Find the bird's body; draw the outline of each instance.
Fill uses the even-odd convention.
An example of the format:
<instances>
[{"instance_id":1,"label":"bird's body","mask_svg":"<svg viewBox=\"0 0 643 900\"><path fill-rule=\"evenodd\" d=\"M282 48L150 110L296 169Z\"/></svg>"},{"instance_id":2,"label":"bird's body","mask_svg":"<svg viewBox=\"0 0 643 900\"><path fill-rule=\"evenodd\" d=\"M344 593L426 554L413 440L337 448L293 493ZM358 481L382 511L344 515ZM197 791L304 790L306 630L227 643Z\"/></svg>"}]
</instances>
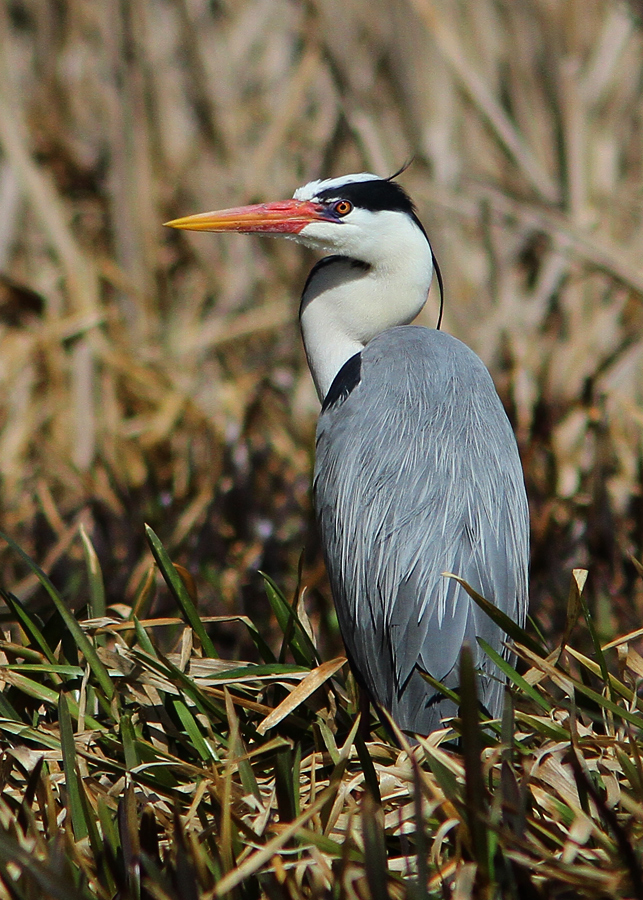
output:
<instances>
[{"instance_id":1,"label":"bird's body","mask_svg":"<svg viewBox=\"0 0 643 900\"><path fill-rule=\"evenodd\" d=\"M442 699L419 674L419 669L457 689L459 653L464 639L469 641L482 671L480 698L492 715L499 711L502 685L495 667L477 646L475 637L482 637L500 652L503 636L454 579L443 577L445 572L456 573L515 620L524 618L527 567L507 562L526 559L528 518L521 467L511 428L487 370L474 352L452 336L420 326L390 328L372 340L337 376L319 419L314 484L315 506L341 629L352 666L371 696L391 712L399 727L426 735L440 726L441 718L457 714L453 703Z\"/></svg>"},{"instance_id":2,"label":"bird's body","mask_svg":"<svg viewBox=\"0 0 643 900\"><path fill-rule=\"evenodd\" d=\"M408 325L424 306L433 274L433 252L408 196L395 182L364 173L308 184L296 192L294 200L189 217L170 224L197 230L258 232L285 236L332 254L315 265L303 290L300 317L305 350L322 405L317 434L314 498L327 567L344 642L356 677L377 705L389 711L400 728L425 735L440 727L442 718L456 713L455 707L427 684L422 671L453 688L459 686L458 663L463 641L469 641L481 676L480 698L492 717L500 714L503 676L475 641L479 636L506 657L501 630L477 607L460 584L443 573L455 573L521 625L526 616L529 531L527 500L516 441L490 376L480 359L460 341L439 331Z\"/></svg>"}]
</instances>

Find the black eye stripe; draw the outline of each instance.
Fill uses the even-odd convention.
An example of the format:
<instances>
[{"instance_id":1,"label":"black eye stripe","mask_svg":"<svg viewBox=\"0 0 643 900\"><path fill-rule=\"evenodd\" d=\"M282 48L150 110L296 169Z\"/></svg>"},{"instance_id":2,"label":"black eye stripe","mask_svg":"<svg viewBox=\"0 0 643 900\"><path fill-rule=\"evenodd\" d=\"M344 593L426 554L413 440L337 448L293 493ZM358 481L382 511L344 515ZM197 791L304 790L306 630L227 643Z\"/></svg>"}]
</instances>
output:
<instances>
[{"instance_id":1,"label":"black eye stripe","mask_svg":"<svg viewBox=\"0 0 643 900\"><path fill-rule=\"evenodd\" d=\"M326 202L345 200L355 207L372 211L388 210L405 212L412 215L415 211L414 205L402 187L395 182L377 179L359 182L348 183L343 186L329 188L317 194L317 199Z\"/></svg>"}]
</instances>

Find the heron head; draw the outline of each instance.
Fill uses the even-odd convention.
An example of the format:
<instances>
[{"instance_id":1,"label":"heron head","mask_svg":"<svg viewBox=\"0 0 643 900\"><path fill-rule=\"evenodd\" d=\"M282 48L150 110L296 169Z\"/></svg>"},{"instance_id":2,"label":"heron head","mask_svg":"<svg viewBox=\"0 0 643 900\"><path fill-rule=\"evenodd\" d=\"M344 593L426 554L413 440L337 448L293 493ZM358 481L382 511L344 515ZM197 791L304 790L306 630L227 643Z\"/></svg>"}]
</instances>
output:
<instances>
[{"instance_id":1,"label":"heron head","mask_svg":"<svg viewBox=\"0 0 643 900\"><path fill-rule=\"evenodd\" d=\"M353 258L375 266L413 254L426 252L428 241L410 199L402 187L392 179L383 179L371 173L359 173L331 179L313 181L297 189L292 199L193 215L165 223L170 227L197 231L253 233L290 238L313 249Z\"/></svg>"}]
</instances>

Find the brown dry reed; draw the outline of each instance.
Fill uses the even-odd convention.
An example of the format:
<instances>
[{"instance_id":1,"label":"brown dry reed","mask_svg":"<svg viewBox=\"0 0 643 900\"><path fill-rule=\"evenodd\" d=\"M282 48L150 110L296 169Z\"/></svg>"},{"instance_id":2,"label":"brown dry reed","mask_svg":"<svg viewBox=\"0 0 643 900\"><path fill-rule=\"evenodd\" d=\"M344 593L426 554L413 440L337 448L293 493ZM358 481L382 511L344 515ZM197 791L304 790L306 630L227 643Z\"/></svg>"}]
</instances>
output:
<instances>
[{"instance_id":1,"label":"brown dry reed","mask_svg":"<svg viewBox=\"0 0 643 900\"><path fill-rule=\"evenodd\" d=\"M416 201L446 280L445 328L472 346L489 366L518 434L533 512L532 607L548 635L565 631L569 570L588 566L587 595L598 633L577 638L609 694L608 672L599 665L600 642L640 626L643 598L636 560L643 556L642 452L643 402L642 4L603 0L290 0L8 0L0 4L0 506L3 526L53 578L74 608L83 609L100 561L108 628L121 617L176 618L176 595L163 587L157 598L144 522L152 523L171 557L196 577L202 610L216 619L205 636L228 658L257 658L254 621L274 652L288 626L267 603L257 569L268 571L291 597L304 583L310 588L307 610L324 660L341 652L311 519L309 485L317 403L300 346L296 300L312 260L288 242L168 232L161 223L178 215L284 196L311 178L367 169L386 176L412 158L402 181ZM529 657L531 685L547 677L569 701L566 709L521 722L520 751L540 748L525 764L539 785L554 778L557 797L520 787L517 834L533 812L544 880L551 873L545 850L594 880L591 896L615 896L627 879L637 897L627 828L640 828L641 765L634 722L587 735L573 717L578 687ZM354 743L334 746L326 734L322 755L299 759L306 803L278 789L279 822L316 799L315 777L334 784L310 848L321 893L339 868L345 896L376 895L381 867L350 888L354 846L382 862L381 817L362 838L343 773L352 769ZM494 847L458 829L467 816L460 768L437 752L422 796L441 817L427 850L434 878L459 878L454 897L488 889ZM98 794L58 794L60 741L87 732L82 689L75 709L56 706L51 769L39 780L25 757L26 798L20 826L30 852L39 839L28 822L35 791L58 860L71 836L56 837L62 805L90 823ZM205 795L222 808L240 793L245 751L226 735L216 775L195 778L187 814L174 793L160 830L185 814L173 852L177 870L193 838L191 824ZM233 872L243 856L271 822L271 781L242 784L257 800L236 821L223 814L221 874ZM3 584L46 623L53 607L40 577L19 553L2 549ZM116 706L113 721L126 761L102 783L112 808L125 782L120 775L144 760ZM188 632L154 632L160 653L175 649L181 663L163 664L164 691L189 666L195 618ZM388 851L406 859L404 820L429 813L383 807ZM203 763L208 726L183 702L172 714ZM489 800L487 823L497 821L512 785L501 750L484 757L484 779L506 778L502 803ZM388 745L382 753L397 798L419 774ZM631 643L621 654L621 679L633 717L641 668ZM167 709L112 659L128 703ZM45 650L30 631L38 665L73 665L53 637ZM270 715L263 684L240 704L259 718ZM335 863L328 843L338 820L350 838ZM121 834L135 834L132 792L121 806ZM5 611L5 644L16 643L16 609ZM295 892L282 861L273 863L275 883ZM433 290L421 321L434 324L439 304ZM75 674L51 670L53 693ZM568 829L552 838L548 815ZM51 712L54 694L33 696ZM232 832L251 838L243 855ZM112 852L132 856L115 837ZM99 679L106 705L117 702ZM587 737L589 756L573 746ZM75 791L72 765L64 790ZM586 816L601 820L602 838ZM128 659L131 636L119 644Z\"/></svg>"},{"instance_id":2,"label":"brown dry reed","mask_svg":"<svg viewBox=\"0 0 643 900\"><path fill-rule=\"evenodd\" d=\"M274 654L250 618L235 617L253 641L260 664L218 658L208 632L222 623L218 617L198 618L193 581L173 564L154 532L147 528L150 549L180 616L139 619L142 602L105 614L103 579L90 541L83 531L90 608L77 619L46 575L8 538L13 553L21 557L50 599L50 615L44 623L8 591L1 594L22 630L20 642L1 641L0 896L3 900L214 900L220 898L287 900L407 900L449 898L453 900L642 900L641 842L643 835L643 702L638 695L643 659L632 646L641 630L601 647L583 592L587 570L574 569L567 606L567 625L561 643L550 648L494 612L513 640L524 674L495 655L509 681L502 718L490 723L478 708L471 647L462 648L458 693L440 687L459 704L459 716L413 747L391 722L386 730L363 711L343 657L322 662L301 596L291 605L268 578L265 591L280 628L281 648ZM595 648L590 658L569 643L581 620ZM175 653L162 653L157 636L168 627L180 630Z\"/></svg>"},{"instance_id":3,"label":"brown dry reed","mask_svg":"<svg viewBox=\"0 0 643 900\"><path fill-rule=\"evenodd\" d=\"M265 568L293 589L298 556L306 544L310 584L324 584L310 518L308 488L317 404L300 348L296 319L298 294L311 260L285 241L169 233L161 222L179 214L288 195L309 178L365 169L386 175L413 158L402 180L417 202L446 278L445 328L470 344L491 368L518 433L532 503L534 604L547 626L556 625L570 565L591 565L589 588L605 633L636 624L642 611L641 590L628 556L641 553L641 383L642 333L641 114L642 38L634 4L588 0L480 0L474 4L423 0L325 2L166 0L111 3L14 0L0 5L0 317L0 501L4 526L54 572L84 521L104 562L124 561L108 578L109 600L131 595L146 566L142 521L155 524L169 548L208 582L211 611L254 612L261 589L255 570ZM35 582L17 567L18 592L27 598ZM438 303L434 291L422 321L435 323Z\"/></svg>"}]
</instances>

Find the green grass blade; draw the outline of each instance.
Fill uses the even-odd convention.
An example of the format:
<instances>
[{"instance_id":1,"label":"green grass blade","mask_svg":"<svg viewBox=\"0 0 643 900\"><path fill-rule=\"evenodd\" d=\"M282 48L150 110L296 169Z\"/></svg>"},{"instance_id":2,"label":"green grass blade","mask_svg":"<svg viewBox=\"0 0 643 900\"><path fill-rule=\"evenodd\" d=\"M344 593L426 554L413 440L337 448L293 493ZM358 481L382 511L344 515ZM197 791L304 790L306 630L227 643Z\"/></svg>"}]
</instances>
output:
<instances>
[{"instance_id":1,"label":"green grass blade","mask_svg":"<svg viewBox=\"0 0 643 900\"><path fill-rule=\"evenodd\" d=\"M120 845L118 834L111 812L104 797L100 795L98 796L97 807L99 820L103 837L103 841L109 844L115 857L116 856Z\"/></svg>"},{"instance_id":2,"label":"green grass blade","mask_svg":"<svg viewBox=\"0 0 643 900\"><path fill-rule=\"evenodd\" d=\"M389 895L387 887L388 875L388 866L382 809L367 790L362 801L362 829L364 845L364 862L371 900L389 900Z\"/></svg>"},{"instance_id":3,"label":"green grass blade","mask_svg":"<svg viewBox=\"0 0 643 900\"><path fill-rule=\"evenodd\" d=\"M422 778L417 760L413 759L412 763L413 779L413 796L415 831L416 859L417 875L415 883L415 900L429 900L428 885L427 846L427 837L423 813Z\"/></svg>"},{"instance_id":4,"label":"green grass blade","mask_svg":"<svg viewBox=\"0 0 643 900\"><path fill-rule=\"evenodd\" d=\"M105 667L99 658L94 647L84 633L75 617L70 611L49 578L12 539L0 531L0 536L14 550L36 575L41 584L47 592L67 628L73 637L76 644L83 654L95 677L107 698L111 700L114 695L114 687ZM54 658L50 662L57 662Z\"/></svg>"},{"instance_id":5,"label":"green grass blade","mask_svg":"<svg viewBox=\"0 0 643 900\"><path fill-rule=\"evenodd\" d=\"M11 721L4 720L0 717L0 732L8 736L6 740L18 743L33 742L38 749L46 748L60 753L61 747L60 742L57 737L42 730L30 726L26 726L15 720Z\"/></svg>"},{"instance_id":6,"label":"green grass blade","mask_svg":"<svg viewBox=\"0 0 643 900\"><path fill-rule=\"evenodd\" d=\"M316 649L309 636L300 621L294 608L289 604L276 584L269 576L262 572L266 593L280 628L284 636L284 649L287 645L293 654L293 658L301 665L311 668L319 664L320 660Z\"/></svg>"},{"instance_id":7,"label":"green grass blade","mask_svg":"<svg viewBox=\"0 0 643 900\"><path fill-rule=\"evenodd\" d=\"M183 900L199 900L200 892L198 888L195 866L190 850L190 846L188 838L184 831L182 823L177 811L175 809L174 822L176 865L175 874L178 896Z\"/></svg>"},{"instance_id":8,"label":"green grass blade","mask_svg":"<svg viewBox=\"0 0 643 900\"><path fill-rule=\"evenodd\" d=\"M612 692L612 699L618 694L630 704L634 702L639 711L643 713L643 699L635 695L634 692L610 673L609 676L609 682ZM601 669L599 664L575 650L571 647L567 647L567 652L585 668L597 677L602 677Z\"/></svg>"},{"instance_id":9,"label":"green grass blade","mask_svg":"<svg viewBox=\"0 0 643 900\"><path fill-rule=\"evenodd\" d=\"M216 755L204 739L198 724L188 707L181 698L176 698L171 701L174 709L190 740L195 750L204 762L208 763L217 759Z\"/></svg>"},{"instance_id":10,"label":"green grass blade","mask_svg":"<svg viewBox=\"0 0 643 900\"><path fill-rule=\"evenodd\" d=\"M358 727L355 737L355 745L364 775L365 783L373 798L377 804L381 804L381 798L377 774L371 757L363 737Z\"/></svg>"},{"instance_id":11,"label":"green grass blade","mask_svg":"<svg viewBox=\"0 0 643 900\"><path fill-rule=\"evenodd\" d=\"M465 771L465 803L474 856L478 866L478 872L483 883L488 885L490 874L489 848L487 826L484 818L487 812L487 793L483 776L481 758L482 746L475 670L470 646L466 642L462 648L460 656L460 711L462 727L462 748Z\"/></svg>"},{"instance_id":12,"label":"green grass blade","mask_svg":"<svg viewBox=\"0 0 643 900\"><path fill-rule=\"evenodd\" d=\"M126 770L130 771L137 766L140 762L136 746L136 738L131 713L128 712L121 715L119 724L120 734L122 744Z\"/></svg>"},{"instance_id":13,"label":"green grass blade","mask_svg":"<svg viewBox=\"0 0 643 900\"><path fill-rule=\"evenodd\" d=\"M65 694L61 693L59 697L58 710L60 734L65 782L75 838L78 842L88 835L88 828L85 819L85 811L80 792L80 786L77 776L75 743L71 719Z\"/></svg>"},{"instance_id":14,"label":"green grass blade","mask_svg":"<svg viewBox=\"0 0 643 900\"><path fill-rule=\"evenodd\" d=\"M211 658L218 658L218 655L210 638L207 633L196 608L181 577L176 570L168 554L157 536L147 524L145 528L147 539L153 555L167 585L175 599L186 620L200 640L204 653Z\"/></svg>"},{"instance_id":15,"label":"green grass blade","mask_svg":"<svg viewBox=\"0 0 643 900\"><path fill-rule=\"evenodd\" d=\"M456 580L464 589L474 601L488 616L496 624L511 638L516 642L522 644L539 656L544 657L548 656L548 651L536 641L522 628L507 615L476 591L463 579L456 575L449 573L443 573L444 576Z\"/></svg>"},{"instance_id":16,"label":"green grass blade","mask_svg":"<svg viewBox=\"0 0 643 900\"><path fill-rule=\"evenodd\" d=\"M290 747L282 747L275 755L274 778L276 797L280 822L292 822L296 817L296 805L294 793L296 788L292 776L292 752Z\"/></svg>"},{"instance_id":17,"label":"green grass blade","mask_svg":"<svg viewBox=\"0 0 643 900\"><path fill-rule=\"evenodd\" d=\"M133 622L138 643L142 651L153 657L157 656L156 651L149 636L137 617L133 615Z\"/></svg>"},{"instance_id":18,"label":"green grass blade","mask_svg":"<svg viewBox=\"0 0 643 900\"><path fill-rule=\"evenodd\" d=\"M552 708L551 704L511 666L509 662L498 653L482 638L477 638L477 642L498 667L509 679L514 684L525 694L533 700L540 708L549 713Z\"/></svg>"},{"instance_id":19,"label":"green grass blade","mask_svg":"<svg viewBox=\"0 0 643 900\"><path fill-rule=\"evenodd\" d=\"M94 811L89 801L85 784L78 767L76 767L76 777L78 785L78 791L84 814L84 819L87 829L89 841L94 859L100 859L102 852L102 842L98 828Z\"/></svg>"},{"instance_id":20,"label":"green grass blade","mask_svg":"<svg viewBox=\"0 0 643 900\"><path fill-rule=\"evenodd\" d=\"M60 694L58 691L48 687L23 675L19 672L12 672L11 677L11 682L13 686L27 695L36 699L48 706L54 708L57 706ZM86 714L85 722L89 727L104 731L105 726ZM73 716L77 719L79 714L78 702L70 697L67 702Z\"/></svg>"},{"instance_id":21,"label":"green grass blade","mask_svg":"<svg viewBox=\"0 0 643 900\"><path fill-rule=\"evenodd\" d=\"M460 701L459 695L457 692L447 687L441 682L434 678L429 673L419 670L418 669L422 678L433 688L447 698L453 701L458 706Z\"/></svg>"},{"instance_id":22,"label":"green grass blade","mask_svg":"<svg viewBox=\"0 0 643 900\"><path fill-rule=\"evenodd\" d=\"M0 719L4 718L17 723L23 723L23 720L17 711L9 701L4 692L0 692Z\"/></svg>"},{"instance_id":23,"label":"green grass blade","mask_svg":"<svg viewBox=\"0 0 643 900\"><path fill-rule=\"evenodd\" d=\"M459 804L461 800L460 788L455 774L444 762L442 757L443 751L434 748L424 741L420 741L421 745L424 751L428 765L445 797L455 804Z\"/></svg>"},{"instance_id":24,"label":"green grass blade","mask_svg":"<svg viewBox=\"0 0 643 900\"><path fill-rule=\"evenodd\" d=\"M36 646L44 655L50 663L57 664L57 660L36 619L26 608L19 599L12 594L0 588L0 594L16 618L17 621L31 640L32 646Z\"/></svg>"},{"instance_id":25,"label":"green grass blade","mask_svg":"<svg viewBox=\"0 0 643 900\"><path fill-rule=\"evenodd\" d=\"M310 670L307 666L295 665L288 663L279 663L258 665L253 663L247 666L228 669L222 672L218 675L214 672L210 677L214 680L229 681L254 678L259 680L266 676L287 676L296 673L310 672Z\"/></svg>"},{"instance_id":26,"label":"green grass blade","mask_svg":"<svg viewBox=\"0 0 643 900\"><path fill-rule=\"evenodd\" d=\"M294 787L295 813L296 819L301 813L301 790L300 786L301 774L302 748L301 742L299 740L294 747L293 762L292 779ZM248 766L249 770L248 774L256 786L255 795L260 798L260 791L252 768Z\"/></svg>"},{"instance_id":27,"label":"green grass blade","mask_svg":"<svg viewBox=\"0 0 643 900\"><path fill-rule=\"evenodd\" d=\"M241 619L245 625L256 648L262 660L266 663L276 663L277 659L253 622L248 617L244 616Z\"/></svg>"},{"instance_id":28,"label":"green grass blade","mask_svg":"<svg viewBox=\"0 0 643 900\"><path fill-rule=\"evenodd\" d=\"M122 850L127 890L126 896L135 900L140 900L140 844L136 811L136 801L132 782L128 780L124 793L119 802L118 809L118 823L120 842Z\"/></svg>"},{"instance_id":29,"label":"green grass blade","mask_svg":"<svg viewBox=\"0 0 643 900\"><path fill-rule=\"evenodd\" d=\"M606 697L579 681L573 680L574 688L592 700L599 706L638 728L640 732L643 732L643 714L636 714L615 703L612 699Z\"/></svg>"},{"instance_id":30,"label":"green grass blade","mask_svg":"<svg viewBox=\"0 0 643 900\"><path fill-rule=\"evenodd\" d=\"M83 669L77 666L58 664L46 664L44 663L40 665L32 664L17 664L1 666L2 670L7 671L26 672L51 674L49 673L64 674L71 678L76 677L82 677L83 673Z\"/></svg>"},{"instance_id":31,"label":"green grass blade","mask_svg":"<svg viewBox=\"0 0 643 900\"><path fill-rule=\"evenodd\" d=\"M519 710L515 714L516 720L526 725L536 733L542 735L553 741L569 741L569 733L565 727L560 726L548 719L524 713Z\"/></svg>"},{"instance_id":32,"label":"green grass blade","mask_svg":"<svg viewBox=\"0 0 643 900\"><path fill-rule=\"evenodd\" d=\"M98 557L89 537L83 524L81 523L79 530L82 543L89 584L89 612L90 618L97 618L105 616L105 591L101 568Z\"/></svg>"},{"instance_id":33,"label":"green grass blade","mask_svg":"<svg viewBox=\"0 0 643 900\"><path fill-rule=\"evenodd\" d=\"M643 781L635 763L632 763L628 756L623 750L617 749L616 752L620 766L629 783L629 787L640 802L643 798Z\"/></svg>"},{"instance_id":34,"label":"green grass blade","mask_svg":"<svg viewBox=\"0 0 643 900\"><path fill-rule=\"evenodd\" d=\"M597 660L600 667L603 682L607 690L612 693L607 665L602 648L601 642L594 626L593 619L590 613L584 594L580 590L579 595L579 599L592 641Z\"/></svg>"},{"instance_id":35,"label":"green grass blade","mask_svg":"<svg viewBox=\"0 0 643 900\"><path fill-rule=\"evenodd\" d=\"M117 834L111 814L104 797L99 794L97 798L97 813L101 836L102 850L98 856L101 878L106 887L109 896L113 896L116 892L116 884L112 867L113 863L117 860L119 843Z\"/></svg>"},{"instance_id":36,"label":"green grass blade","mask_svg":"<svg viewBox=\"0 0 643 900\"><path fill-rule=\"evenodd\" d=\"M60 695L58 691L46 686L23 675L19 672L13 672L10 681L12 685L25 694L38 700L44 704L55 707L58 703L58 699Z\"/></svg>"}]
</instances>

